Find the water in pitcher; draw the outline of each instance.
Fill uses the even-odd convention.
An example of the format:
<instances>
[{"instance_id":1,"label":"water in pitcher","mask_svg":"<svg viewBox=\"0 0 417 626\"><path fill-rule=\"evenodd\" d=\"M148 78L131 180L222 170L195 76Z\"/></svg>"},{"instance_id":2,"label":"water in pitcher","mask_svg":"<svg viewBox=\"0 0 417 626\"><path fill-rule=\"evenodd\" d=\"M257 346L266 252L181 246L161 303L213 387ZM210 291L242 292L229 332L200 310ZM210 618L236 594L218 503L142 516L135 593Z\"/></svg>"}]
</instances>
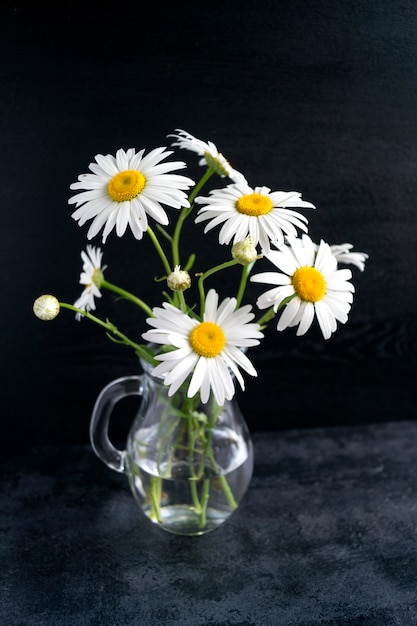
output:
<instances>
[{"instance_id":1,"label":"water in pitcher","mask_svg":"<svg viewBox=\"0 0 417 626\"><path fill-rule=\"evenodd\" d=\"M179 458L173 454L167 458L158 458L157 443L160 439L157 425L137 432L129 454L129 476L133 493L142 509L149 518L169 531L176 534L203 534L217 527L231 515L246 491L252 476L253 464L252 445L234 431L227 428L213 429L212 448L215 458L215 470L211 460L202 456L196 458L194 464L190 464L188 460Z\"/></svg>"}]
</instances>

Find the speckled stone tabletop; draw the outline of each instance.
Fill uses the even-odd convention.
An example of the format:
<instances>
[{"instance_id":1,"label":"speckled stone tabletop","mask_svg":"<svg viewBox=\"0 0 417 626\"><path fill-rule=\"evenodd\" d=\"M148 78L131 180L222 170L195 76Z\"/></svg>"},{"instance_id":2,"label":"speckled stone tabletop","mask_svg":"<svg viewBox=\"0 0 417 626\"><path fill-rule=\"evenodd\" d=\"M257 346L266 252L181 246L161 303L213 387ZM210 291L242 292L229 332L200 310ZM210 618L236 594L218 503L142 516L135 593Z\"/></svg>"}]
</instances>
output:
<instances>
[{"instance_id":1,"label":"speckled stone tabletop","mask_svg":"<svg viewBox=\"0 0 417 626\"><path fill-rule=\"evenodd\" d=\"M242 505L225 524L206 536L190 538L170 535L145 520L131 495L125 475L109 471L86 446L36 448L23 455L10 455L2 464L0 520L0 574L1 590L0 623L6 626L148 625L211 626L223 625L284 626L391 626L412 626L417 624L417 422L407 421L356 426L254 433L255 465L254 477Z\"/></svg>"}]
</instances>

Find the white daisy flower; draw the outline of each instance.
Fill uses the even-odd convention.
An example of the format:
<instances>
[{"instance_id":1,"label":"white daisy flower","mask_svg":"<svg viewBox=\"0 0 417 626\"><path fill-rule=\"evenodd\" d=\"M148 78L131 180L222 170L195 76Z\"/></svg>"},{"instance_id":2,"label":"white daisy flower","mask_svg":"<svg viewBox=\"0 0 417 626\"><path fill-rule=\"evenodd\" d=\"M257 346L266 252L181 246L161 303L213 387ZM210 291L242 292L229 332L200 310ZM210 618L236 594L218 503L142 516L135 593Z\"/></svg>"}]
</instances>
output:
<instances>
[{"instance_id":1,"label":"white daisy flower","mask_svg":"<svg viewBox=\"0 0 417 626\"><path fill-rule=\"evenodd\" d=\"M255 247L259 243L264 254L268 254L271 242L278 246L284 244L284 233L296 236L296 227L307 232L307 218L289 207L315 208L314 204L301 200L301 194L297 192L286 192L280 191L272 192L269 188L264 186L252 188L245 182L228 185L225 189L212 190L208 197L197 197L195 202L204 205L198 212L195 222L198 223L206 220L210 220L206 226L204 232L223 223L219 235L219 244L228 244L233 238L233 244L243 240L248 235L252 236Z\"/></svg>"},{"instance_id":2,"label":"white daisy flower","mask_svg":"<svg viewBox=\"0 0 417 626\"><path fill-rule=\"evenodd\" d=\"M178 209L189 205L186 195L183 190L187 190L195 183L189 177L168 173L186 167L185 163L179 161L160 163L173 152L162 147L152 150L144 157L144 149L137 152L132 148L126 151L119 149L115 155L96 155L95 162L89 165L90 173L80 175L77 182L70 185L71 190L85 190L68 199L69 204L75 204L77 208L71 216L81 225L93 218L86 237L91 240L104 226L102 237L103 244L111 231L115 228L117 236L122 237L128 225L136 239L141 239L148 226L148 216L163 225L168 224L168 218L162 204Z\"/></svg>"},{"instance_id":3,"label":"white daisy flower","mask_svg":"<svg viewBox=\"0 0 417 626\"><path fill-rule=\"evenodd\" d=\"M178 140L172 143L173 146L177 146L181 149L187 149L198 154L202 157L199 162L199 165L209 167L215 170L216 173L222 177L229 177L232 181L237 182L246 180L243 174L233 168L223 155L218 150L215 144L211 141L205 142L198 139L189 133L180 129L176 129L176 134L167 135Z\"/></svg>"},{"instance_id":4,"label":"white daisy flower","mask_svg":"<svg viewBox=\"0 0 417 626\"><path fill-rule=\"evenodd\" d=\"M142 335L145 340L159 344L174 346L176 349L154 357L161 362L153 371L153 375L164 378L164 384L169 386L169 395L173 395L191 374L187 395L191 398L199 391L202 403L207 403L212 392L218 405L222 406L226 399L230 400L235 393L233 375L244 390L244 382L239 367L253 376L257 375L253 365L240 348L258 345L262 334L257 323L249 323L254 317L249 304L235 310L236 298L226 298L218 307L218 293L212 288L207 294L203 322L190 317L169 303L163 303L163 308L153 308L154 317L147 319L148 324L155 328Z\"/></svg>"},{"instance_id":5,"label":"white daisy flower","mask_svg":"<svg viewBox=\"0 0 417 626\"><path fill-rule=\"evenodd\" d=\"M353 245L348 243L343 243L345 244L333 245L330 246L332 252L336 258L339 263L351 264L357 267L360 271L364 271L365 265L365 261L369 258L369 254L358 252L352 252Z\"/></svg>"},{"instance_id":6,"label":"white daisy flower","mask_svg":"<svg viewBox=\"0 0 417 626\"><path fill-rule=\"evenodd\" d=\"M350 269L337 270L337 260L328 244L321 240L318 250L308 235L304 235L299 239L287 237L288 244L275 251L271 251L267 258L283 273L265 272L252 276L250 281L277 285L258 297L257 304L261 310L273 306L276 313L284 300L289 299L278 321L277 330L281 331L288 327L298 325L297 335L305 334L316 316L324 339L328 339L336 329L338 320L341 324L346 322L353 298L354 286L348 281L353 276Z\"/></svg>"},{"instance_id":7,"label":"white daisy flower","mask_svg":"<svg viewBox=\"0 0 417 626\"><path fill-rule=\"evenodd\" d=\"M81 251L81 257L83 261L83 270L80 276L80 284L86 285L80 297L74 304L74 306L84 311L96 310L94 298L101 298L100 286L103 280L103 272L107 266L101 266L101 263L103 254L100 248L96 248L87 244L87 252ZM76 313L76 318L79 322L83 317L80 313Z\"/></svg>"}]
</instances>

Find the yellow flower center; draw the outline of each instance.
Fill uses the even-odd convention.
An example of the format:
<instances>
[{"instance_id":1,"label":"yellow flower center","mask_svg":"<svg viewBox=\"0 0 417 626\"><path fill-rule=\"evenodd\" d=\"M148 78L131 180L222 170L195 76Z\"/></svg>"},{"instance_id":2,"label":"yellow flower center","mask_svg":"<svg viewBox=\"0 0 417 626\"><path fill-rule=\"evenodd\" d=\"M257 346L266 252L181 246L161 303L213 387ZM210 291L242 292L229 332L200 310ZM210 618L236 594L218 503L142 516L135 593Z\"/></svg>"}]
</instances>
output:
<instances>
[{"instance_id":1,"label":"yellow flower center","mask_svg":"<svg viewBox=\"0 0 417 626\"><path fill-rule=\"evenodd\" d=\"M212 358L218 356L224 348L226 341L224 333L220 326L212 322L202 322L191 331L189 338L190 344L194 351L201 356L208 358Z\"/></svg>"},{"instance_id":2,"label":"yellow flower center","mask_svg":"<svg viewBox=\"0 0 417 626\"><path fill-rule=\"evenodd\" d=\"M108 182L108 192L113 201L122 202L131 200L141 193L146 183L146 178L141 172L134 170L128 170L118 173Z\"/></svg>"},{"instance_id":3,"label":"yellow flower center","mask_svg":"<svg viewBox=\"0 0 417 626\"><path fill-rule=\"evenodd\" d=\"M237 210L241 213L251 216L255 216L255 217L269 213L273 209L273 204L269 197L262 194L257 193L253 193L242 196L237 200L236 205Z\"/></svg>"},{"instance_id":4,"label":"yellow flower center","mask_svg":"<svg viewBox=\"0 0 417 626\"><path fill-rule=\"evenodd\" d=\"M326 292L326 282L322 274L314 267L307 266L297 269L292 278L292 283L297 294L301 299L310 302L316 302L322 299Z\"/></svg>"}]
</instances>

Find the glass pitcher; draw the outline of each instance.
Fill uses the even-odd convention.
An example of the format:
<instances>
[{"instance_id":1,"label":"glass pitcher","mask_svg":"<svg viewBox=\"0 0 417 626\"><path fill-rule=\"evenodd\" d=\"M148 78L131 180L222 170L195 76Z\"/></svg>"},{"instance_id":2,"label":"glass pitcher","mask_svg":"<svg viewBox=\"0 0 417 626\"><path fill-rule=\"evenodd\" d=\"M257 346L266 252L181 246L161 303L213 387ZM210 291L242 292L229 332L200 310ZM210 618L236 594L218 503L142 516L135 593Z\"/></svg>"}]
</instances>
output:
<instances>
[{"instance_id":1,"label":"glass pitcher","mask_svg":"<svg viewBox=\"0 0 417 626\"><path fill-rule=\"evenodd\" d=\"M202 535L218 527L236 510L249 485L253 470L253 448L250 434L235 398L219 407L212 397L207 404L201 404L198 395L191 399L187 397L185 388L170 396L162 380L151 376L152 366L141 359L143 374L119 378L109 383L98 396L92 414L90 426L90 438L93 449L99 458L113 470L126 473L134 496L144 514L162 529L179 535ZM108 438L108 425L115 404L125 397L133 395L141 397L140 407L128 436L125 450L116 449Z\"/></svg>"}]
</instances>

